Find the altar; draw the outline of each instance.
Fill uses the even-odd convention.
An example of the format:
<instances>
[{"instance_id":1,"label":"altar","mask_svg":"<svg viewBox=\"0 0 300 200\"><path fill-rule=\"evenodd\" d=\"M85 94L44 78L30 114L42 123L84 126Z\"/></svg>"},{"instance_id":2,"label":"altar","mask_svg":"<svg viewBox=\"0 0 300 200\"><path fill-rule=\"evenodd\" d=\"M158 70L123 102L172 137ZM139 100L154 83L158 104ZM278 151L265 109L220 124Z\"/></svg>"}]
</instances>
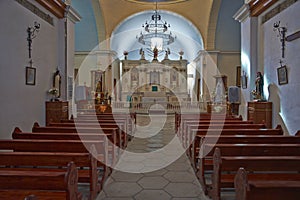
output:
<instances>
[{"instance_id":1,"label":"altar","mask_svg":"<svg viewBox=\"0 0 300 200\"><path fill-rule=\"evenodd\" d=\"M121 93L122 101L130 101L133 107L141 108L150 107L155 104L159 104L164 107L168 107L168 105L178 104L178 102L188 100L187 77L187 60L182 59L182 57L178 60L170 60L166 54L165 58L161 62L154 57L152 61L145 60L143 56L138 60L127 60L129 59L122 60L122 82Z\"/></svg>"}]
</instances>

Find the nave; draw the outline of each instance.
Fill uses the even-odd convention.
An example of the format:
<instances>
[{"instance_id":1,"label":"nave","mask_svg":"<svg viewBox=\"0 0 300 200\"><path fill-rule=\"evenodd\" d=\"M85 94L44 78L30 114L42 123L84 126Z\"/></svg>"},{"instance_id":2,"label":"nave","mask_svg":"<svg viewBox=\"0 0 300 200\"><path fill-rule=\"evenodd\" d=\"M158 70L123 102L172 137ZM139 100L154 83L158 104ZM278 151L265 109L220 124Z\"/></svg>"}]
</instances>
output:
<instances>
[{"instance_id":1,"label":"nave","mask_svg":"<svg viewBox=\"0 0 300 200\"><path fill-rule=\"evenodd\" d=\"M120 170L114 170L104 186L103 190L97 198L99 200L119 199L128 200L151 200L155 199L166 200L178 200L182 199L189 200L203 199L202 200L210 199L205 196L197 179L194 171L188 158L181 148L181 145L172 145L172 151L166 152L163 156L150 153L163 148L176 137L175 132L174 115L165 116L161 115L137 115L137 126L135 134L141 137L134 137L128 144L127 151L136 153L135 155L123 154L119 162ZM173 156L174 161L171 160ZM151 123L149 124L150 119ZM160 130L161 125L162 129Z\"/></svg>"}]
</instances>

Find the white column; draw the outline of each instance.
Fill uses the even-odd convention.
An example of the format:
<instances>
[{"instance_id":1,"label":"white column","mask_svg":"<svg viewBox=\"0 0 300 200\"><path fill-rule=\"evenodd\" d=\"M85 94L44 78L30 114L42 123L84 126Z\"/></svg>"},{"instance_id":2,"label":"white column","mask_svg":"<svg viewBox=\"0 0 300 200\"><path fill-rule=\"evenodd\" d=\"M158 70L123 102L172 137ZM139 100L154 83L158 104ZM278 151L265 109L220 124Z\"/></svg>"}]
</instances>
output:
<instances>
[{"instance_id":1,"label":"white column","mask_svg":"<svg viewBox=\"0 0 300 200\"><path fill-rule=\"evenodd\" d=\"M247 76L247 88L241 90L241 97L240 114L242 115L243 119L247 119L247 102L251 100L250 91L255 88L255 82L257 67L258 58L257 54L258 50L258 21L257 17L251 17L249 7L247 4L244 4L239 10L233 17L241 23L241 72Z\"/></svg>"}]
</instances>

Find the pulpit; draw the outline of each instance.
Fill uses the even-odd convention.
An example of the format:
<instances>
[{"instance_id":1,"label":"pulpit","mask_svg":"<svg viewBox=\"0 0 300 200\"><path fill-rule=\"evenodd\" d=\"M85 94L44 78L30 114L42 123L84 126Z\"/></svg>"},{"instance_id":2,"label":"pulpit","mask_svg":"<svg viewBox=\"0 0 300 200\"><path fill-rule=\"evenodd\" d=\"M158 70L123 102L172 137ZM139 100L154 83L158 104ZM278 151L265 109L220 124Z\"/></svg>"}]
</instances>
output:
<instances>
[{"instance_id":1,"label":"pulpit","mask_svg":"<svg viewBox=\"0 0 300 200\"><path fill-rule=\"evenodd\" d=\"M272 128L272 102L248 102L248 120L253 120L255 124L256 123L260 123L264 122L266 124L267 128Z\"/></svg>"},{"instance_id":2,"label":"pulpit","mask_svg":"<svg viewBox=\"0 0 300 200\"><path fill-rule=\"evenodd\" d=\"M69 115L68 108L68 101L47 101L46 104L46 125L49 125L51 121L52 122L61 122L62 119L68 119Z\"/></svg>"}]
</instances>

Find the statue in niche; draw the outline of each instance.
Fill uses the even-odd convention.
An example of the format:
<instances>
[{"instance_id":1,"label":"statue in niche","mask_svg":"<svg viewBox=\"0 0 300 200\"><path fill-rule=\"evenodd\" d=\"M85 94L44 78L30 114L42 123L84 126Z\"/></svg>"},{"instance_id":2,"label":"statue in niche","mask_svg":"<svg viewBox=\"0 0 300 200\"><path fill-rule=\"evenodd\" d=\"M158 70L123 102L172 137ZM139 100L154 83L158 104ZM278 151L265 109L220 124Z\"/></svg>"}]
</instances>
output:
<instances>
[{"instance_id":1,"label":"statue in niche","mask_svg":"<svg viewBox=\"0 0 300 200\"><path fill-rule=\"evenodd\" d=\"M155 46L153 50L154 60L157 60L158 54L158 48Z\"/></svg>"},{"instance_id":2,"label":"statue in niche","mask_svg":"<svg viewBox=\"0 0 300 200\"><path fill-rule=\"evenodd\" d=\"M96 92L98 93L102 92L102 82L100 81L98 81L96 87Z\"/></svg>"},{"instance_id":3,"label":"statue in niche","mask_svg":"<svg viewBox=\"0 0 300 200\"><path fill-rule=\"evenodd\" d=\"M144 60L145 60L145 56L144 51L141 47L139 54L140 52L141 58L139 59Z\"/></svg>"},{"instance_id":4,"label":"statue in niche","mask_svg":"<svg viewBox=\"0 0 300 200\"><path fill-rule=\"evenodd\" d=\"M174 82L178 81L177 80L177 72L175 68L174 67L171 71L171 80Z\"/></svg>"},{"instance_id":5,"label":"statue in niche","mask_svg":"<svg viewBox=\"0 0 300 200\"><path fill-rule=\"evenodd\" d=\"M133 68L131 72L131 81L138 81L138 70L135 68Z\"/></svg>"},{"instance_id":6,"label":"statue in niche","mask_svg":"<svg viewBox=\"0 0 300 200\"><path fill-rule=\"evenodd\" d=\"M262 99L263 97L263 88L264 82L263 77L261 72L257 72L256 81L255 79L256 90L255 88L256 99Z\"/></svg>"},{"instance_id":7,"label":"statue in niche","mask_svg":"<svg viewBox=\"0 0 300 200\"><path fill-rule=\"evenodd\" d=\"M223 103L225 95L225 92L223 84L222 79L218 79L218 80L215 91L215 96L214 103Z\"/></svg>"},{"instance_id":8,"label":"statue in niche","mask_svg":"<svg viewBox=\"0 0 300 200\"><path fill-rule=\"evenodd\" d=\"M61 79L60 70L59 72L58 68L54 74L53 79L53 88L56 88L57 90L56 98L59 98L61 95Z\"/></svg>"},{"instance_id":9,"label":"statue in niche","mask_svg":"<svg viewBox=\"0 0 300 200\"><path fill-rule=\"evenodd\" d=\"M165 52L165 58L163 59L169 59L168 56L169 54L170 56L170 52L171 54L169 47Z\"/></svg>"}]
</instances>

